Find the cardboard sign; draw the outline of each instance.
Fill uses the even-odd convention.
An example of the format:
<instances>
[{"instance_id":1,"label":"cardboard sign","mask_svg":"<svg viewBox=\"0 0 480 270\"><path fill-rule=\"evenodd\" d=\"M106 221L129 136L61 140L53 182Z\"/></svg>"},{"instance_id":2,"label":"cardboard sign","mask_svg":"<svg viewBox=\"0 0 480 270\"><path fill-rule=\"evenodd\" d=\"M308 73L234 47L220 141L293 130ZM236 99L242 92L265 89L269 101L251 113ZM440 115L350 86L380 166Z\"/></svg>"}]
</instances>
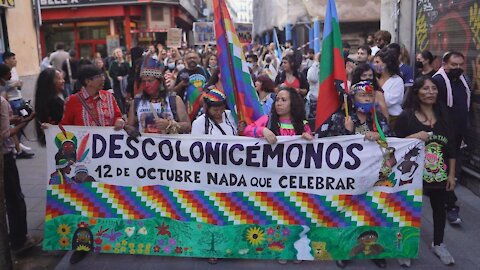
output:
<instances>
[{"instance_id":1,"label":"cardboard sign","mask_svg":"<svg viewBox=\"0 0 480 270\"><path fill-rule=\"evenodd\" d=\"M176 28L169 28L167 34L167 39L166 43L167 47L172 47L177 48L181 47L182 37L182 29Z\"/></svg>"},{"instance_id":2,"label":"cardboard sign","mask_svg":"<svg viewBox=\"0 0 480 270\"><path fill-rule=\"evenodd\" d=\"M213 22L195 22L193 23L194 43L195 45L216 44L214 25Z\"/></svg>"},{"instance_id":3,"label":"cardboard sign","mask_svg":"<svg viewBox=\"0 0 480 270\"><path fill-rule=\"evenodd\" d=\"M115 49L120 47L120 43L119 36L117 35L109 35L107 36L106 37L107 49L107 53L108 55L112 55Z\"/></svg>"},{"instance_id":4,"label":"cardboard sign","mask_svg":"<svg viewBox=\"0 0 480 270\"><path fill-rule=\"evenodd\" d=\"M250 43L252 42L252 38L253 24L249 23L236 23L235 26L238 37L241 43Z\"/></svg>"}]
</instances>

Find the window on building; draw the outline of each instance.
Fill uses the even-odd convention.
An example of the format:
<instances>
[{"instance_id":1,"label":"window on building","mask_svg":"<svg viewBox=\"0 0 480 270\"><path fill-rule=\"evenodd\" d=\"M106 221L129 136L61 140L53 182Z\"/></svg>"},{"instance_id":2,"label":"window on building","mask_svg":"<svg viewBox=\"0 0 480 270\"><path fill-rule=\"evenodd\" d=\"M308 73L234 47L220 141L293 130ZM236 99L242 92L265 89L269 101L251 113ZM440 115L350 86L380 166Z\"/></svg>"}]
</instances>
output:
<instances>
[{"instance_id":1,"label":"window on building","mask_svg":"<svg viewBox=\"0 0 480 270\"><path fill-rule=\"evenodd\" d=\"M79 23L77 24L77 28L80 40L94 40L105 39L105 38L109 33L109 23L107 22L85 22L83 23Z\"/></svg>"},{"instance_id":2,"label":"window on building","mask_svg":"<svg viewBox=\"0 0 480 270\"><path fill-rule=\"evenodd\" d=\"M163 21L164 19L164 14L163 7L152 7L151 12L152 21Z\"/></svg>"}]
</instances>

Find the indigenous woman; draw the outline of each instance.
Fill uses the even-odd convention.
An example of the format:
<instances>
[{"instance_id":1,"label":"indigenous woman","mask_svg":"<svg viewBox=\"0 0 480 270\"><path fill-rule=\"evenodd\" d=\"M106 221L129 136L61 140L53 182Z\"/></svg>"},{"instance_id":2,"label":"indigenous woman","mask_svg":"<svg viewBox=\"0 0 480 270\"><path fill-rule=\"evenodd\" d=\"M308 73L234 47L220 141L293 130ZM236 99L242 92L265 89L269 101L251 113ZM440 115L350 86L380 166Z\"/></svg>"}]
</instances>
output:
<instances>
[{"instance_id":1,"label":"indigenous woman","mask_svg":"<svg viewBox=\"0 0 480 270\"><path fill-rule=\"evenodd\" d=\"M142 93L136 96L131 104L128 116L128 124L129 128L138 127L138 131L145 133L173 134L182 133L189 133L191 128L190 122L187 115L183 102L181 98L172 93L167 92L160 66L156 60L151 58L147 58L140 73Z\"/></svg>"},{"instance_id":2,"label":"indigenous woman","mask_svg":"<svg viewBox=\"0 0 480 270\"><path fill-rule=\"evenodd\" d=\"M352 85L353 85L362 81L370 81L375 89L375 102L380 106L380 111L383 115L388 120L389 115L387 105L385 99L384 92L382 88L378 86L378 82L376 77L374 76L374 72L372 68L369 64L365 63L359 63L354 70L352 76Z\"/></svg>"},{"instance_id":3,"label":"indigenous woman","mask_svg":"<svg viewBox=\"0 0 480 270\"><path fill-rule=\"evenodd\" d=\"M433 219L433 238L432 249L434 254L446 265L455 264L454 259L443 242L446 219L446 208L445 208L447 193L455 188L455 179L456 147L449 120L448 115L437 99L438 95L438 88L434 81L427 74L416 79L411 91L408 95L404 108L405 109L398 119L395 131L398 137L419 139L425 142L425 167L423 170L423 185L425 194L429 196L432 209Z\"/></svg>"},{"instance_id":4,"label":"indigenous woman","mask_svg":"<svg viewBox=\"0 0 480 270\"><path fill-rule=\"evenodd\" d=\"M273 144L277 142L277 136L290 136L299 135L308 140L313 139L310 128L305 116L305 108L303 100L294 88L287 87L281 87L275 98L270 114L263 116L256 121L246 127L244 131L245 136L265 138L269 144Z\"/></svg>"},{"instance_id":5,"label":"indigenous woman","mask_svg":"<svg viewBox=\"0 0 480 270\"><path fill-rule=\"evenodd\" d=\"M373 114L375 104L375 92L373 84L368 81L362 81L352 86L349 92L350 97L353 102L353 109L349 109L352 113L348 117L343 109L341 109L332 116L318 131L319 137L329 137L334 136L359 134L364 135L366 140L372 141L376 141L381 138L378 128L375 124L375 114ZM392 134L385 117L379 113L376 116L380 127L384 134L388 136Z\"/></svg>"},{"instance_id":6,"label":"indigenous woman","mask_svg":"<svg viewBox=\"0 0 480 270\"><path fill-rule=\"evenodd\" d=\"M230 110L226 110L226 96L220 89L209 89L204 95L204 99L205 113L198 117L192 124L192 134L228 135L237 135L237 126L233 116Z\"/></svg>"},{"instance_id":7,"label":"indigenous woman","mask_svg":"<svg viewBox=\"0 0 480 270\"><path fill-rule=\"evenodd\" d=\"M377 141L381 139L379 127L387 137L393 135L388 126L386 118L380 113L375 113L374 106L376 106L375 99L375 92L373 84L369 81L361 81L350 88L349 95L353 102L353 109L348 109L352 112L350 116L346 116L346 112L342 109L337 112L317 131L320 137L329 137L334 136L359 134L364 135L366 140L371 141ZM386 268L386 259L371 259L379 268ZM336 265L342 268L346 267L348 260L337 260ZM376 116L379 124L377 127L375 120Z\"/></svg>"}]
</instances>

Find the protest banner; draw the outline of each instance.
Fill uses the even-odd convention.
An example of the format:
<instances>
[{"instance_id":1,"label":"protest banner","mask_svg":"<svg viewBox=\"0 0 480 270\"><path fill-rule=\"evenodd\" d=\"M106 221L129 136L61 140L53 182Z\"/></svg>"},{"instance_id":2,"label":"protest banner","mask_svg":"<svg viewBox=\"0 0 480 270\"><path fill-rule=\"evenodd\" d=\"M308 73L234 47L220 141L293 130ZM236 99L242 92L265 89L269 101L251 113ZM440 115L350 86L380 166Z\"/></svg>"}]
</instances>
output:
<instances>
[{"instance_id":1,"label":"protest banner","mask_svg":"<svg viewBox=\"0 0 480 270\"><path fill-rule=\"evenodd\" d=\"M45 232L43 246L45 250L82 250L109 253L228 258L323 260L360 258L413 258L418 257L422 192L422 177L424 162L424 143L413 139L389 139L389 147L385 149L373 142L365 142L361 136L345 136L307 141L298 137L279 137L278 144L270 145L261 139L227 136L222 137L182 135L143 135L137 139L128 138L126 134L107 128L90 128L65 126L63 131L54 126L46 130L48 181Z\"/></svg>"},{"instance_id":2,"label":"protest banner","mask_svg":"<svg viewBox=\"0 0 480 270\"><path fill-rule=\"evenodd\" d=\"M248 43L248 44L252 42L252 38L253 24L249 23L236 23L235 26L236 31L238 36L241 43Z\"/></svg>"},{"instance_id":3,"label":"protest banner","mask_svg":"<svg viewBox=\"0 0 480 270\"><path fill-rule=\"evenodd\" d=\"M181 47L182 39L182 29L178 28L169 28L167 34L167 39L166 43L167 47L175 48L179 48Z\"/></svg>"},{"instance_id":4,"label":"protest banner","mask_svg":"<svg viewBox=\"0 0 480 270\"><path fill-rule=\"evenodd\" d=\"M209 44L207 45L212 45L216 44L214 25L213 22L194 22L193 24L194 44L197 45L204 45Z\"/></svg>"}]
</instances>

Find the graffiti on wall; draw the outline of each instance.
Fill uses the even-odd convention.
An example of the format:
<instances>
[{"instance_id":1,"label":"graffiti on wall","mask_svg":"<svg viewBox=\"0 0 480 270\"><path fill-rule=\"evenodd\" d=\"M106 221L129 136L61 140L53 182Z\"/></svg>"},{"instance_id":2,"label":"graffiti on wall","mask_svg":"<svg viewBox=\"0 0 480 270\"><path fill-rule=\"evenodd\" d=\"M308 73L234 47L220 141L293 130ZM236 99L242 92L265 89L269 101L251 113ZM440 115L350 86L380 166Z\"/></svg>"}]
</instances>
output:
<instances>
[{"instance_id":1,"label":"graffiti on wall","mask_svg":"<svg viewBox=\"0 0 480 270\"><path fill-rule=\"evenodd\" d=\"M471 167L480 172L480 0L417 0L416 41L416 51L420 52L424 50L430 50L437 58L433 65L437 68L441 65L441 59L444 53L448 51L455 50L462 53L466 56L465 67L466 74L470 80L472 87L472 94L474 94L472 109L472 126L467 139L468 149L468 154Z\"/></svg>"}]
</instances>

